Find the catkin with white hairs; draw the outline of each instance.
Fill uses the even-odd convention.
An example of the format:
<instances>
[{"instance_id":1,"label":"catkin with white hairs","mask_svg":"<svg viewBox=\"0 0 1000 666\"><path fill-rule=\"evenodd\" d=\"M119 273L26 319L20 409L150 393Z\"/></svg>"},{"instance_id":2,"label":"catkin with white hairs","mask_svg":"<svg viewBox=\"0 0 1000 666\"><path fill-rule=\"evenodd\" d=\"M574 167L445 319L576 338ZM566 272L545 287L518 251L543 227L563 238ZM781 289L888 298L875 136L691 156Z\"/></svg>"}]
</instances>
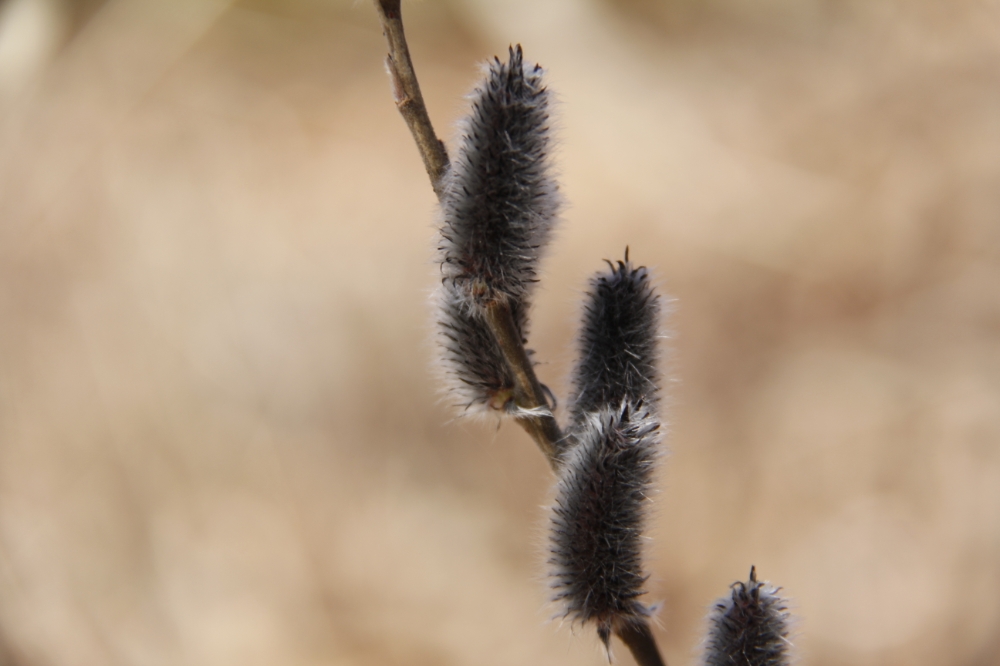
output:
<instances>
[{"instance_id":1,"label":"catkin with white hairs","mask_svg":"<svg viewBox=\"0 0 1000 666\"><path fill-rule=\"evenodd\" d=\"M551 235L559 207L558 187L550 174L549 95L542 79L543 71L538 65L525 65L520 45L510 48L507 63L496 59L488 65L485 80L472 92L472 111L462 124L462 138L447 175L441 205L443 221L439 251L444 281L451 284L472 310L478 309L496 301L526 303L537 276L537 262Z\"/></svg>"},{"instance_id":2,"label":"catkin with white hairs","mask_svg":"<svg viewBox=\"0 0 1000 666\"><path fill-rule=\"evenodd\" d=\"M620 632L627 623L643 623L649 611L639 600L646 578L642 565L643 530L652 492L654 468L660 449L660 426L655 409L659 400L657 371L660 305L645 267L634 267L626 258L593 278L584 308L579 343L579 357L573 372L570 414L572 422L562 452L550 540L553 587L567 617L594 626L606 646L612 633Z\"/></svg>"},{"instance_id":3,"label":"catkin with white hairs","mask_svg":"<svg viewBox=\"0 0 1000 666\"><path fill-rule=\"evenodd\" d=\"M768 583L757 580L756 571L752 566L748 582L733 583L731 594L721 598L714 605L708 619L709 627L704 656L704 666L785 666L789 665L788 614L786 601L778 595L780 589Z\"/></svg>"},{"instance_id":4,"label":"catkin with white hairs","mask_svg":"<svg viewBox=\"0 0 1000 666\"><path fill-rule=\"evenodd\" d=\"M647 617L649 611L639 600L646 578L642 566L643 529L652 488L654 464L658 456L659 424L641 405L624 401L616 407L608 407L589 414L573 435L575 442L564 455L551 522L550 544L554 599L563 605L563 614L572 620L594 625L606 646L611 635L625 623Z\"/></svg>"},{"instance_id":5,"label":"catkin with white hairs","mask_svg":"<svg viewBox=\"0 0 1000 666\"><path fill-rule=\"evenodd\" d=\"M576 424L589 413L608 405L616 405L626 399L644 404L647 410L655 411L658 401L658 344L661 311L659 297L655 292L647 268L632 266L626 249L625 260L609 264L610 269L596 274L592 279L585 303L579 341L579 356L572 375L572 391L569 402L571 423Z\"/></svg>"}]
</instances>

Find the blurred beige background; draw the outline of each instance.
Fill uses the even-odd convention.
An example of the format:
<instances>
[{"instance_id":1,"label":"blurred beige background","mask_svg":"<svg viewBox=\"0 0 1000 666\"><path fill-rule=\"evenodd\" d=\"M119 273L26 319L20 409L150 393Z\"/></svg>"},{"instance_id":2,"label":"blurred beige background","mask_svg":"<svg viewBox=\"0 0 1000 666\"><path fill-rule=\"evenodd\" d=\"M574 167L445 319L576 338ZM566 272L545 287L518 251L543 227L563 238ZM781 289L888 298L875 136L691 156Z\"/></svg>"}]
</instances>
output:
<instances>
[{"instance_id":1,"label":"blurred beige background","mask_svg":"<svg viewBox=\"0 0 1000 666\"><path fill-rule=\"evenodd\" d=\"M546 462L517 427L458 420L436 401L426 300L431 285L435 202L415 149L391 101L375 12L365 0L3 0L0 20L0 663L19 666L604 664L596 636L552 621L544 576L545 506L552 481ZM559 164L567 208L535 308L532 339L543 379L564 396L578 302L588 275L628 246L677 300L672 324L671 438L651 535L649 601L663 601L658 635L672 666L695 664L705 608L754 565L795 600L798 658L808 665L1000 665L1000 4L995 0L429 0L403 3L412 50L437 129L449 137L482 61L518 42L545 67L558 99ZM615 663L633 663L620 646Z\"/></svg>"}]
</instances>

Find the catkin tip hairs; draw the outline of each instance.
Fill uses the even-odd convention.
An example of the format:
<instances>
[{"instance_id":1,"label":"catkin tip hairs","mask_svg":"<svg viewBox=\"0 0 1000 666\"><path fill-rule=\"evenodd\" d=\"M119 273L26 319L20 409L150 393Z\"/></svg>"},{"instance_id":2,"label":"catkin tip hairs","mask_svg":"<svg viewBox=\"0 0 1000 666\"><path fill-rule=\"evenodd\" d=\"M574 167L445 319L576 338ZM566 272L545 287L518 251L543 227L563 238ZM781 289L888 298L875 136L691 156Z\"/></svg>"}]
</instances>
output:
<instances>
[{"instance_id":1,"label":"catkin tip hairs","mask_svg":"<svg viewBox=\"0 0 1000 666\"><path fill-rule=\"evenodd\" d=\"M591 280L585 303L578 343L579 355L572 374L569 406L571 422L575 424L587 414L603 405L620 403L624 399L643 402L647 409L655 410L658 400L658 343L660 319L660 300L654 289L648 270L643 266L636 267L629 261L627 248L624 261L608 262L609 270L597 273Z\"/></svg>"},{"instance_id":2,"label":"catkin tip hairs","mask_svg":"<svg viewBox=\"0 0 1000 666\"><path fill-rule=\"evenodd\" d=\"M549 94L543 82L543 69L525 63L520 45L510 48L507 63L497 58L486 66L485 78L471 94L472 111L461 124L462 138L444 184L439 255L444 279L472 309L479 309L494 301L514 301L526 304L536 278L538 259L549 239L559 208L558 188L550 173Z\"/></svg>"},{"instance_id":3,"label":"catkin tip hairs","mask_svg":"<svg viewBox=\"0 0 1000 666\"><path fill-rule=\"evenodd\" d=\"M643 405L626 400L614 407L607 407L589 414L572 436L575 441L564 455L551 518L550 547L554 600L562 605L564 616L576 622L594 625L606 646L611 634L623 624L647 617L649 611L639 600L646 579L642 566L642 536L659 444L659 424Z\"/></svg>"},{"instance_id":4,"label":"catkin tip hairs","mask_svg":"<svg viewBox=\"0 0 1000 666\"><path fill-rule=\"evenodd\" d=\"M755 567L751 567L749 581L733 583L731 594L721 598L713 606L708 618L709 625L704 658L704 666L787 666L789 661L788 619L787 602L778 594L780 589L768 583L757 580Z\"/></svg>"}]
</instances>

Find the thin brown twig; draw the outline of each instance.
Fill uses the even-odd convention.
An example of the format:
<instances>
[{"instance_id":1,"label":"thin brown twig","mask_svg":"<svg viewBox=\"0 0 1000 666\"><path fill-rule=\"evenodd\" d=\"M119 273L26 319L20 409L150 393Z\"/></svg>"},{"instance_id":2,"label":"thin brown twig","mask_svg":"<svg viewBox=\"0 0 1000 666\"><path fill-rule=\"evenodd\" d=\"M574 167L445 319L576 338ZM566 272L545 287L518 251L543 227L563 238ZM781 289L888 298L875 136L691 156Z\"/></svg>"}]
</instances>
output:
<instances>
[{"instance_id":1,"label":"thin brown twig","mask_svg":"<svg viewBox=\"0 0 1000 666\"><path fill-rule=\"evenodd\" d=\"M623 623L615 629L615 633L629 649L639 666L668 666L659 651L648 622L644 618Z\"/></svg>"},{"instance_id":2,"label":"thin brown twig","mask_svg":"<svg viewBox=\"0 0 1000 666\"><path fill-rule=\"evenodd\" d=\"M392 83L395 102L411 132L422 158L433 188L439 199L442 195L442 180L450 162L444 145L436 135L429 117L412 63L404 33L401 15L401 0L375 0L375 4L389 48L386 65Z\"/></svg>"}]
</instances>

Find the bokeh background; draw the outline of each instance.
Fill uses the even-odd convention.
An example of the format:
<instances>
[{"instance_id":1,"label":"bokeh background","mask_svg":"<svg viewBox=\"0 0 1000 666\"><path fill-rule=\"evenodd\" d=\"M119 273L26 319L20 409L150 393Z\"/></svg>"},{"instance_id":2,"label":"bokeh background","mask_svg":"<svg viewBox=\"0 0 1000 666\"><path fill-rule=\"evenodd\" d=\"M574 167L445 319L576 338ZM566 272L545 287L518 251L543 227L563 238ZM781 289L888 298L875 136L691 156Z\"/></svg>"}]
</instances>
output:
<instances>
[{"instance_id":1,"label":"bokeh background","mask_svg":"<svg viewBox=\"0 0 1000 666\"><path fill-rule=\"evenodd\" d=\"M415 148L393 105L382 62L385 49L373 8L363 0L3 0L0 4L0 663L10 666L605 664L596 636L553 620L545 578L545 510L553 479L540 453L516 426L454 419L435 387L427 296L432 287L435 201ZM650 534L648 600L663 603L656 632L672 665L695 664L707 606L754 565L795 602L797 656L805 665L1000 665L1000 2L983 0L427 0L403 3L412 51L436 127L449 138L482 62L517 42L546 68L557 97L558 163L567 209L544 270L531 333L542 379L564 396L579 302L587 277L628 246L672 297L669 448ZM633 663L619 645L615 663Z\"/></svg>"}]
</instances>

